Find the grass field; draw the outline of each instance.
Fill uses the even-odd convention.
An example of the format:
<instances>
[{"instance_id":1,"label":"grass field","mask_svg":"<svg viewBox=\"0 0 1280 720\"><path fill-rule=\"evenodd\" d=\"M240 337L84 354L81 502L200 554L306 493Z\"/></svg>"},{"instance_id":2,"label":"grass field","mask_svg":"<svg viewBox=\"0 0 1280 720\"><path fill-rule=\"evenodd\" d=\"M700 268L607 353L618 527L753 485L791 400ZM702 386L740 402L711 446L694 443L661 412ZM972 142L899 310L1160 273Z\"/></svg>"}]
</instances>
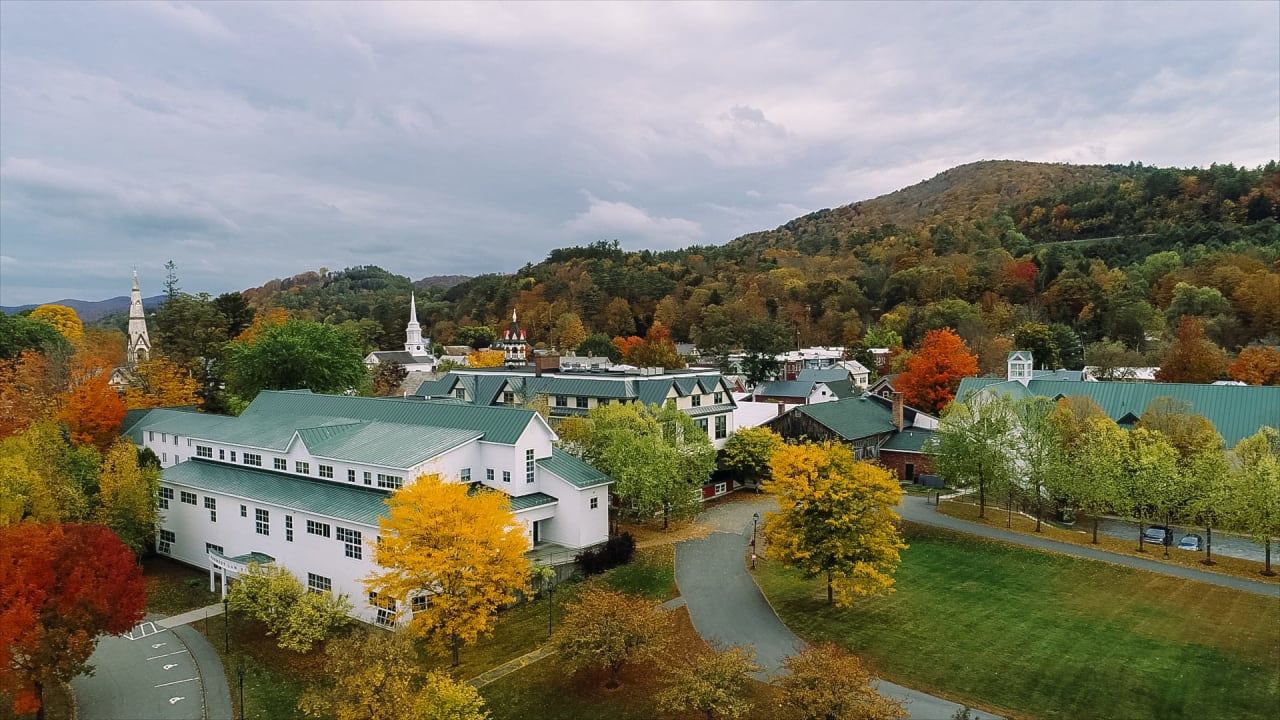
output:
<instances>
[{"instance_id":1,"label":"grass field","mask_svg":"<svg viewBox=\"0 0 1280 720\"><path fill-rule=\"evenodd\" d=\"M827 607L822 582L805 580L774 562L762 562L756 578L785 623L807 640L832 639L859 653L885 678L956 700L1016 716L1134 720L1142 718L1273 718L1280 705L1280 605L1275 599L1102 563L1021 548L908 524L896 594L883 598L861 600L850 610Z\"/></svg>"}]
</instances>

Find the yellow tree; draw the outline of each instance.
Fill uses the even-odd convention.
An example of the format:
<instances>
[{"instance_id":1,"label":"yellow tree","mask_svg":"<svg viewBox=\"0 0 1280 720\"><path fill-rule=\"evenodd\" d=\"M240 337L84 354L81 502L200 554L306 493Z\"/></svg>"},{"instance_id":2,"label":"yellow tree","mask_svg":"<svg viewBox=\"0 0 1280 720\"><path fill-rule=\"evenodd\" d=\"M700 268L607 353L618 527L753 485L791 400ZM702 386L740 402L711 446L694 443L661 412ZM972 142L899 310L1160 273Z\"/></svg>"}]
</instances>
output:
<instances>
[{"instance_id":1,"label":"yellow tree","mask_svg":"<svg viewBox=\"0 0 1280 720\"><path fill-rule=\"evenodd\" d=\"M467 355L467 366L474 368L480 368L501 367L505 361L505 355L503 351L497 350L476 350Z\"/></svg>"},{"instance_id":2,"label":"yellow tree","mask_svg":"<svg viewBox=\"0 0 1280 720\"><path fill-rule=\"evenodd\" d=\"M198 404L201 385L190 373L163 355L155 354L148 360L138 363L125 390L125 401L128 409L186 406Z\"/></svg>"},{"instance_id":3,"label":"yellow tree","mask_svg":"<svg viewBox=\"0 0 1280 720\"><path fill-rule=\"evenodd\" d=\"M670 638L670 618L657 604L641 597L602 588L590 588L580 593L577 600L566 607L566 615L551 641L568 668L577 669L588 667L605 668L610 672L606 688L618 688L618 674L627 662L655 659L661 656Z\"/></svg>"},{"instance_id":4,"label":"yellow tree","mask_svg":"<svg viewBox=\"0 0 1280 720\"><path fill-rule=\"evenodd\" d=\"M807 646L801 653L788 657L785 663L788 672L774 680L782 692L782 717L797 720L825 720L829 718L856 718L860 720L898 720L909 716L901 702L881 696L872 685L874 678L857 657L831 642Z\"/></svg>"},{"instance_id":5,"label":"yellow tree","mask_svg":"<svg viewBox=\"0 0 1280 720\"><path fill-rule=\"evenodd\" d=\"M469 484L443 481L438 475L425 475L388 498L389 514L379 520L382 540L373 546L375 563L381 568L364 580L367 591L414 609L408 631L450 649L456 666L460 643L474 643L480 636L492 632L497 610L527 587L529 562L523 557L529 546L526 533L511 511L507 495L482 488L471 495Z\"/></svg>"},{"instance_id":6,"label":"yellow tree","mask_svg":"<svg viewBox=\"0 0 1280 720\"><path fill-rule=\"evenodd\" d=\"M882 468L855 460L850 449L837 443L788 445L775 452L770 464L772 479L764 488L777 494L780 512L767 514L765 532L769 556L780 560L788 567L798 567L808 578L826 576L828 602L848 607L856 596L868 596L892 592L893 575L900 560L900 550L905 549L897 528L898 515L891 509L900 503L901 492L894 474Z\"/></svg>"},{"instance_id":7,"label":"yellow tree","mask_svg":"<svg viewBox=\"0 0 1280 720\"><path fill-rule=\"evenodd\" d=\"M29 317L44 322L52 326L67 340L72 343L78 342L83 335L83 324L75 311L71 308L63 305L51 304L45 304L33 309Z\"/></svg>"},{"instance_id":8,"label":"yellow tree","mask_svg":"<svg viewBox=\"0 0 1280 720\"><path fill-rule=\"evenodd\" d=\"M668 676L665 688L657 695L660 708L675 712L696 711L702 713L709 720L719 717L728 718L742 717L752 708L746 692L752 681L751 674L763 670L761 666L755 663L753 650L736 646L722 650L710 648L692 652L683 662L676 663Z\"/></svg>"},{"instance_id":9,"label":"yellow tree","mask_svg":"<svg viewBox=\"0 0 1280 720\"><path fill-rule=\"evenodd\" d=\"M147 541L153 536L159 520L156 497L159 485L159 473L156 469L139 467L136 450L130 441L122 438L113 443L104 455L98 478L99 490L98 522L107 526L139 557L146 548Z\"/></svg>"}]
</instances>

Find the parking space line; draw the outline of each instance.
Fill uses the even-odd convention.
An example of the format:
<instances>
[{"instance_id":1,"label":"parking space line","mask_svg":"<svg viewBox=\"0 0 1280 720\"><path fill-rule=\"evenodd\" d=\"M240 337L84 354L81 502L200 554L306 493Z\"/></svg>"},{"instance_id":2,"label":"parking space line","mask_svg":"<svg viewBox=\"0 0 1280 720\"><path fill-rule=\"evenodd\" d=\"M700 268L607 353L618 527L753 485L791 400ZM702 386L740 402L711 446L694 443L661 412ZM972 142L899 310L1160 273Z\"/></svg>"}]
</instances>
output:
<instances>
[{"instance_id":1,"label":"parking space line","mask_svg":"<svg viewBox=\"0 0 1280 720\"><path fill-rule=\"evenodd\" d=\"M194 677L188 679L176 681L156 685L153 687L159 688L198 680L198 677Z\"/></svg>"},{"instance_id":2,"label":"parking space line","mask_svg":"<svg viewBox=\"0 0 1280 720\"><path fill-rule=\"evenodd\" d=\"M146 661L149 661L161 658L179 654L188 653L190 650L183 650L177 651L160 655L150 657L146 658Z\"/></svg>"}]
</instances>

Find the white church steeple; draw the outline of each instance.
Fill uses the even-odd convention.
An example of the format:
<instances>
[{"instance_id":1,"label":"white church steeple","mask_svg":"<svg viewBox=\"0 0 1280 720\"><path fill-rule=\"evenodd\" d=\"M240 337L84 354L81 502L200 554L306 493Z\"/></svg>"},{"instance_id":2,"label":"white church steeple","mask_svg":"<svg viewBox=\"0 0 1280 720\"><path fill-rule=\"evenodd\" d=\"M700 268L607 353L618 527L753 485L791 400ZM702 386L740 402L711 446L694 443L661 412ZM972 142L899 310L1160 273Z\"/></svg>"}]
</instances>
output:
<instances>
[{"instance_id":1,"label":"white church steeple","mask_svg":"<svg viewBox=\"0 0 1280 720\"><path fill-rule=\"evenodd\" d=\"M411 293L411 301L410 318L406 328L406 334L405 351L415 356L428 355L421 336L421 328L416 315L416 299L413 293Z\"/></svg>"},{"instance_id":2,"label":"white church steeple","mask_svg":"<svg viewBox=\"0 0 1280 720\"><path fill-rule=\"evenodd\" d=\"M127 334L126 365L133 368L139 362L144 362L149 359L151 352L151 347L144 312L136 269L133 274L133 280Z\"/></svg>"}]
</instances>

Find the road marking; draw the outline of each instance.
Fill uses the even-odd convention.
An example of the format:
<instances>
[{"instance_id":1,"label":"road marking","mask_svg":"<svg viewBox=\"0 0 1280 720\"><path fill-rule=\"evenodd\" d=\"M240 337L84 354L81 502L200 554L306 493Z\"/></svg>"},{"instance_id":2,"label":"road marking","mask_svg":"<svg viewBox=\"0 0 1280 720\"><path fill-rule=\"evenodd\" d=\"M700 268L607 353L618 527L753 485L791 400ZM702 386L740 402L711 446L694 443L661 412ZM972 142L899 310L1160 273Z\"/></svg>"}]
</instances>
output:
<instances>
[{"instance_id":1,"label":"road marking","mask_svg":"<svg viewBox=\"0 0 1280 720\"><path fill-rule=\"evenodd\" d=\"M163 669L167 671L179 666L176 664L167 664L163 666Z\"/></svg>"},{"instance_id":2,"label":"road marking","mask_svg":"<svg viewBox=\"0 0 1280 720\"><path fill-rule=\"evenodd\" d=\"M166 645L168 644L166 643L158 643L156 644L152 644L151 647L153 649L157 649Z\"/></svg>"},{"instance_id":3,"label":"road marking","mask_svg":"<svg viewBox=\"0 0 1280 720\"><path fill-rule=\"evenodd\" d=\"M171 705L175 704L180 701L185 699L185 697L179 696L169 698L169 702Z\"/></svg>"},{"instance_id":4,"label":"road marking","mask_svg":"<svg viewBox=\"0 0 1280 720\"><path fill-rule=\"evenodd\" d=\"M153 622L147 621L140 624L134 629L123 636L130 640L136 640L164 632L165 628L157 629ZM135 632L138 633L135 638Z\"/></svg>"},{"instance_id":5,"label":"road marking","mask_svg":"<svg viewBox=\"0 0 1280 720\"><path fill-rule=\"evenodd\" d=\"M187 682L195 681L199 679L198 677L194 677L188 679L176 681L155 685L156 688L174 685Z\"/></svg>"},{"instance_id":6,"label":"road marking","mask_svg":"<svg viewBox=\"0 0 1280 720\"><path fill-rule=\"evenodd\" d=\"M190 651L185 649L183 650L177 651L155 656L150 657L146 658L146 661L149 661L166 657L174 655L187 653ZM165 643L161 643L162 646Z\"/></svg>"}]
</instances>

